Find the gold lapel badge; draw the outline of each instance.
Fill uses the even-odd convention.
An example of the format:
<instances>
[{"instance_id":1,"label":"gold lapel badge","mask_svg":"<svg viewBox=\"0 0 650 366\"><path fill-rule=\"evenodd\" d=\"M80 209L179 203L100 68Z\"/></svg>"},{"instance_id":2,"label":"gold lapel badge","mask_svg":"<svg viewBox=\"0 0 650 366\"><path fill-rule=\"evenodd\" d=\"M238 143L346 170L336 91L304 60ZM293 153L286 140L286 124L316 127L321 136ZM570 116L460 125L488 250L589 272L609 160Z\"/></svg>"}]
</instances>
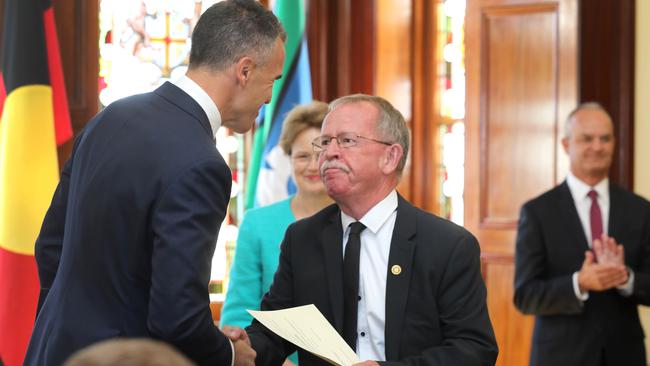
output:
<instances>
[{"instance_id":1,"label":"gold lapel badge","mask_svg":"<svg viewBox=\"0 0 650 366\"><path fill-rule=\"evenodd\" d=\"M397 265L393 265L391 268L391 273L394 275L399 275L401 272L402 271L401 266Z\"/></svg>"}]
</instances>

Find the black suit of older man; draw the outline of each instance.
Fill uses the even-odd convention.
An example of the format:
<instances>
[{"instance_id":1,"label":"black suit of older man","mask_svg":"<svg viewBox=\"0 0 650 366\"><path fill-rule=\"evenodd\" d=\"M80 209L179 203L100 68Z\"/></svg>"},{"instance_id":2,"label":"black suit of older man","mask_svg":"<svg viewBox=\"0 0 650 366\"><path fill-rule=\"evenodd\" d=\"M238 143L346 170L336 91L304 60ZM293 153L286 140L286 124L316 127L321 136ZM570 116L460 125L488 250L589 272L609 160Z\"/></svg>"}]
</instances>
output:
<instances>
[{"instance_id":1,"label":"black suit of older man","mask_svg":"<svg viewBox=\"0 0 650 366\"><path fill-rule=\"evenodd\" d=\"M399 197L396 220L392 237L387 271L385 321L385 353L387 365L493 365L496 359L497 347L486 306L486 291L480 272L478 241L468 232L459 226L418 209ZM311 217L290 225L281 247L280 263L272 285L261 304L261 310L274 310L313 303L341 335L343 331L342 227L339 207L332 205ZM257 354L257 365L279 365L296 347L274 335L258 322L254 322L247 330ZM303 350L298 349L300 365L328 365L325 361ZM396 275L390 270L395 265L399 265L402 271Z\"/></svg>"}]
</instances>

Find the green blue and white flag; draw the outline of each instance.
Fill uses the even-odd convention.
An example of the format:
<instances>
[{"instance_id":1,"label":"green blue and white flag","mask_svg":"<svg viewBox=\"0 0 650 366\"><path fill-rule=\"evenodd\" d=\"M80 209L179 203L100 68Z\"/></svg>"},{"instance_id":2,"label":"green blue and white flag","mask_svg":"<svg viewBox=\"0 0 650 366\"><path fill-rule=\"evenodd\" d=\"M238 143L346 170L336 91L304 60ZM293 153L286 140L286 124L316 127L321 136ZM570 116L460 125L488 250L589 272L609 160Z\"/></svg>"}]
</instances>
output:
<instances>
[{"instance_id":1,"label":"green blue and white flag","mask_svg":"<svg viewBox=\"0 0 650 366\"><path fill-rule=\"evenodd\" d=\"M283 71L283 78L274 83L272 101L262 109L254 137L246 190L246 207L263 206L280 200L295 192L295 186L290 175L290 161L288 156L283 152L278 143L283 121L288 111L297 105L312 101L312 89L307 44L305 34L305 17L304 0L277 0L274 11L287 32L287 42L285 43L286 59Z\"/></svg>"}]
</instances>

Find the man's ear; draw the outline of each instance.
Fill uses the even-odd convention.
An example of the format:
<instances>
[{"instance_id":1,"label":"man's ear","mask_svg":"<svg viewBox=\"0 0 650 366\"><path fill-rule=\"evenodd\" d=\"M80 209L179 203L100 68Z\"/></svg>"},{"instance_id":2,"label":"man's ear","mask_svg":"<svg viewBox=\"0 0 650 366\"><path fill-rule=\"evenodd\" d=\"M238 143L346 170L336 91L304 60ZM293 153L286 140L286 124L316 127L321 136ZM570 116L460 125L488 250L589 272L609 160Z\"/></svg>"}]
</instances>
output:
<instances>
[{"instance_id":1,"label":"man's ear","mask_svg":"<svg viewBox=\"0 0 650 366\"><path fill-rule=\"evenodd\" d=\"M382 164L382 171L386 174L390 174L396 170L403 155L403 149L401 145L397 144L394 144L386 148L386 151L383 157Z\"/></svg>"},{"instance_id":2,"label":"man's ear","mask_svg":"<svg viewBox=\"0 0 650 366\"><path fill-rule=\"evenodd\" d=\"M564 149L565 153L569 154L569 137L566 137L566 136L562 138L561 143Z\"/></svg>"},{"instance_id":3,"label":"man's ear","mask_svg":"<svg viewBox=\"0 0 650 366\"><path fill-rule=\"evenodd\" d=\"M247 56L244 56L236 62L235 67L236 74L236 78L239 84L245 86L250 79L253 70L255 66L255 64L251 58Z\"/></svg>"}]
</instances>

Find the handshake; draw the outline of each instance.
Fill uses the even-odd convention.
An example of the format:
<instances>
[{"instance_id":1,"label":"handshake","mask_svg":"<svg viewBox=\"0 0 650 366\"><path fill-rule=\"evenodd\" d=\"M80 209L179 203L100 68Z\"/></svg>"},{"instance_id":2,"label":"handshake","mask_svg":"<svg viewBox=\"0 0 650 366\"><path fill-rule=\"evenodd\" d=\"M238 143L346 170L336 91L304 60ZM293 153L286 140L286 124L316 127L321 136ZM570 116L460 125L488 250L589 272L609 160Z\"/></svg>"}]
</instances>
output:
<instances>
[{"instance_id":1,"label":"handshake","mask_svg":"<svg viewBox=\"0 0 650 366\"><path fill-rule=\"evenodd\" d=\"M255 366L256 351L251 346L250 340L245 330L241 328L233 326L224 326L220 331L229 338L233 344L234 348L234 359L233 366Z\"/></svg>"}]
</instances>

